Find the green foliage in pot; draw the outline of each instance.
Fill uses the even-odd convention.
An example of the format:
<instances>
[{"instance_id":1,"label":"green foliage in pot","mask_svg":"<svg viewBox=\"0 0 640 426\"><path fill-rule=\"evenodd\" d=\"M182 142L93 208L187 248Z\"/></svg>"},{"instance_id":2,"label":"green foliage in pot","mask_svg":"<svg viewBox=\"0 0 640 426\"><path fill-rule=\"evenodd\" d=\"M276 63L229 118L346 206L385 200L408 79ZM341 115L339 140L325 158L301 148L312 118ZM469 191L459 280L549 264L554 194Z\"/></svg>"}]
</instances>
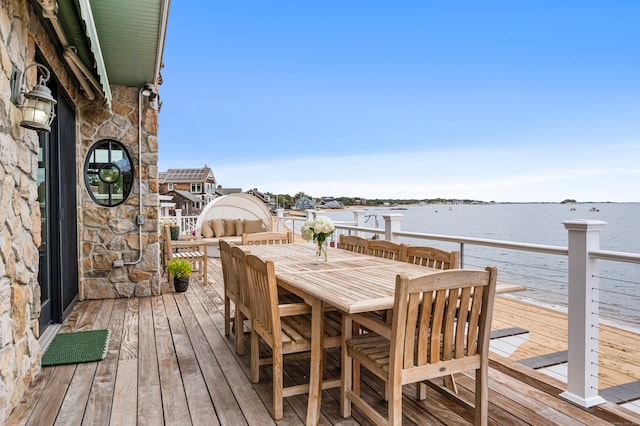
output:
<instances>
[{"instance_id":1,"label":"green foliage in pot","mask_svg":"<svg viewBox=\"0 0 640 426\"><path fill-rule=\"evenodd\" d=\"M166 266L168 271L176 278L180 278L189 277L192 272L192 265L188 261L184 259L177 258L167 262Z\"/></svg>"}]
</instances>

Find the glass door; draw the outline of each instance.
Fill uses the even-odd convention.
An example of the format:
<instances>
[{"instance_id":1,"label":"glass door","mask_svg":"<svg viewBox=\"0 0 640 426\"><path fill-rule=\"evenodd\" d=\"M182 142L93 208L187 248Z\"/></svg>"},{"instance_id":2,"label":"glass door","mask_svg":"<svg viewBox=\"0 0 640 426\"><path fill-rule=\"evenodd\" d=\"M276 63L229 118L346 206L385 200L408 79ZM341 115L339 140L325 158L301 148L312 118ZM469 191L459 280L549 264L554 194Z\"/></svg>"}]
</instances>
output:
<instances>
[{"instance_id":1,"label":"glass door","mask_svg":"<svg viewBox=\"0 0 640 426\"><path fill-rule=\"evenodd\" d=\"M38 278L41 294L41 311L39 322L41 334L50 323L60 323L70 311L78 296L77 216L76 189L76 161L75 112L72 105L56 82L51 79L50 85L53 95L57 100L56 111L57 115L52 124L50 133L39 133L38 171L37 178L38 198L41 216L41 244L39 248L39 269Z\"/></svg>"},{"instance_id":2,"label":"glass door","mask_svg":"<svg viewBox=\"0 0 640 426\"><path fill-rule=\"evenodd\" d=\"M40 208L41 224L41 244L39 248L39 266L38 281L40 285L41 311L39 322L41 332L52 320L54 316L53 310L54 306L51 299L52 292L50 270L51 270L49 258L50 236L48 224L48 218L50 217L48 201L50 192L48 183L51 181L48 175L49 169L47 165L49 155L47 147L48 145L48 134L40 133L39 138L38 168L37 179L38 200Z\"/></svg>"}]
</instances>

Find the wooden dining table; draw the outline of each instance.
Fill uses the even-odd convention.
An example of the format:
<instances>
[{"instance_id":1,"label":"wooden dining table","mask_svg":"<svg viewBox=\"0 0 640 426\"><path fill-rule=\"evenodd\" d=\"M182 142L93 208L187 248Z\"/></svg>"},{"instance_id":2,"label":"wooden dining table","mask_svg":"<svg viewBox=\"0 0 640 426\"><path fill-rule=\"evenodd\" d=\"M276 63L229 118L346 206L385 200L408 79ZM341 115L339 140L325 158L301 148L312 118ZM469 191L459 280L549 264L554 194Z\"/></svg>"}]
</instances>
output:
<instances>
[{"instance_id":1,"label":"wooden dining table","mask_svg":"<svg viewBox=\"0 0 640 426\"><path fill-rule=\"evenodd\" d=\"M320 416L322 385L323 381L324 352L323 347L324 311L327 306L334 307L341 311L348 320L343 322L343 333L350 335L352 317L359 321L360 314L393 308L396 278L397 274L406 274L410 279L438 271L427 267L352 252L330 247L328 251L328 261L319 263L315 259L315 245L310 244L294 244L251 246L241 246L243 250L266 260L271 260L274 264L278 286L299 296L311 307L312 315L310 377L310 387L306 422L309 426L317 424ZM343 358L341 380L351 380L350 366L345 365Z\"/></svg>"}]
</instances>

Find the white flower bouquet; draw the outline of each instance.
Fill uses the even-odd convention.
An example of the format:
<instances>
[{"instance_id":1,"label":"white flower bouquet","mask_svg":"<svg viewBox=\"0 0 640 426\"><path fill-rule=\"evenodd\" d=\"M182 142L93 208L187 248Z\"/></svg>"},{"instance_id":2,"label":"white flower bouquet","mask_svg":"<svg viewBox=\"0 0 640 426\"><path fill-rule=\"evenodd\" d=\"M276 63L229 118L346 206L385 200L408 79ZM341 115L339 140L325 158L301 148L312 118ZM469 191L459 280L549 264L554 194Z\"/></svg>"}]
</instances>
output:
<instances>
[{"instance_id":1,"label":"white flower bouquet","mask_svg":"<svg viewBox=\"0 0 640 426\"><path fill-rule=\"evenodd\" d=\"M318 248L316 256L319 261L326 261L326 246L325 242L328 236L329 236L334 232L335 227L331 219L325 216L316 216L315 219L309 219L302 225L301 232L302 238L308 241L312 239L316 242Z\"/></svg>"},{"instance_id":2,"label":"white flower bouquet","mask_svg":"<svg viewBox=\"0 0 640 426\"><path fill-rule=\"evenodd\" d=\"M177 226L177 220L175 216L165 216L161 218L160 217L159 223L161 227L168 226Z\"/></svg>"}]
</instances>

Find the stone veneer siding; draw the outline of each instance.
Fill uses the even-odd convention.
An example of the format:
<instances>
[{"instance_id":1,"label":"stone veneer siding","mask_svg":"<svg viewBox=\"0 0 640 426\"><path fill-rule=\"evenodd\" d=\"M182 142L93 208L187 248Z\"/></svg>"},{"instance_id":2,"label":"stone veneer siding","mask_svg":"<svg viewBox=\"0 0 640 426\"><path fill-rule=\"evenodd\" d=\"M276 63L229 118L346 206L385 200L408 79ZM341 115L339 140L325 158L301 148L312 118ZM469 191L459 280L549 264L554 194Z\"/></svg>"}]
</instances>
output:
<instances>
[{"instance_id":1,"label":"stone veneer siding","mask_svg":"<svg viewBox=\"0 0 640 426\"><path fill-rule=\"evenodd\" d=\"M157 171L158 150L157 133L157 111L148 107L148 100L143 97L142 132L141 142L142 152L142 169L138 170L138 89L112 86L113 103L112 108L113 114L100 105L90 103L79 109L80 139L77 156L80 193L79 203L81 207L78 212L80 243L79 247L80 267L80 298L97 299L156 295L160 294L160 275L159 270L160 248L158 228L159 207ZM121 142L129 152L134 166L135 177L131 193L124 203L115 207L100 206L93 201L85 185L83 171L86 155L93 144L103 139L111 139ZM120 259L129 264L137 261L140 256L138 227L136 223L139 207L139 179L142 179L142 199L144 223L142 227L142 255L139 262L122 268L113 268L113 262Z\"/></svg>"},{"instance_id":2,"label":"stone veneer siding","mask_svg":"<svg viewBox=\"0 0 640 426\"><path fill-rule=\"evenodd\" d=\"M10 100L12 68L23 69L34 61L36 46L76 109L78 223L77 227L79 292L80 299L90 298L125 297L160 293L159 264L157 162L157 112L149 108L147 100L143 100L142 139L142 169L138 170L138 94L135 88L113 87L113 115L107 110L102 99L89 101L80 92L73 77L69 75L30 4L25 0L3 0L0 6L0 299L0 424L4 424L7 417L23 396L32 380L40 371L41 348L39 342L40 288L38 283L39 247L41 243L41 222L36 183L38 167L38 138L36 132L19 127L20 111ZM84 183L84 160L89 147L104 137L117 140L126 146L133 160L135 173L134 187L126 203L114 208L100 207L91 200ZM145 220L143 227L142 259L139 264L112 269L113 260L133 261L138 258L139 248L136 218L138 214L138 178L142 179L143 213ZM28 85L33 86L35 73L31 69Z\"/></svg>"}]
</instances>

